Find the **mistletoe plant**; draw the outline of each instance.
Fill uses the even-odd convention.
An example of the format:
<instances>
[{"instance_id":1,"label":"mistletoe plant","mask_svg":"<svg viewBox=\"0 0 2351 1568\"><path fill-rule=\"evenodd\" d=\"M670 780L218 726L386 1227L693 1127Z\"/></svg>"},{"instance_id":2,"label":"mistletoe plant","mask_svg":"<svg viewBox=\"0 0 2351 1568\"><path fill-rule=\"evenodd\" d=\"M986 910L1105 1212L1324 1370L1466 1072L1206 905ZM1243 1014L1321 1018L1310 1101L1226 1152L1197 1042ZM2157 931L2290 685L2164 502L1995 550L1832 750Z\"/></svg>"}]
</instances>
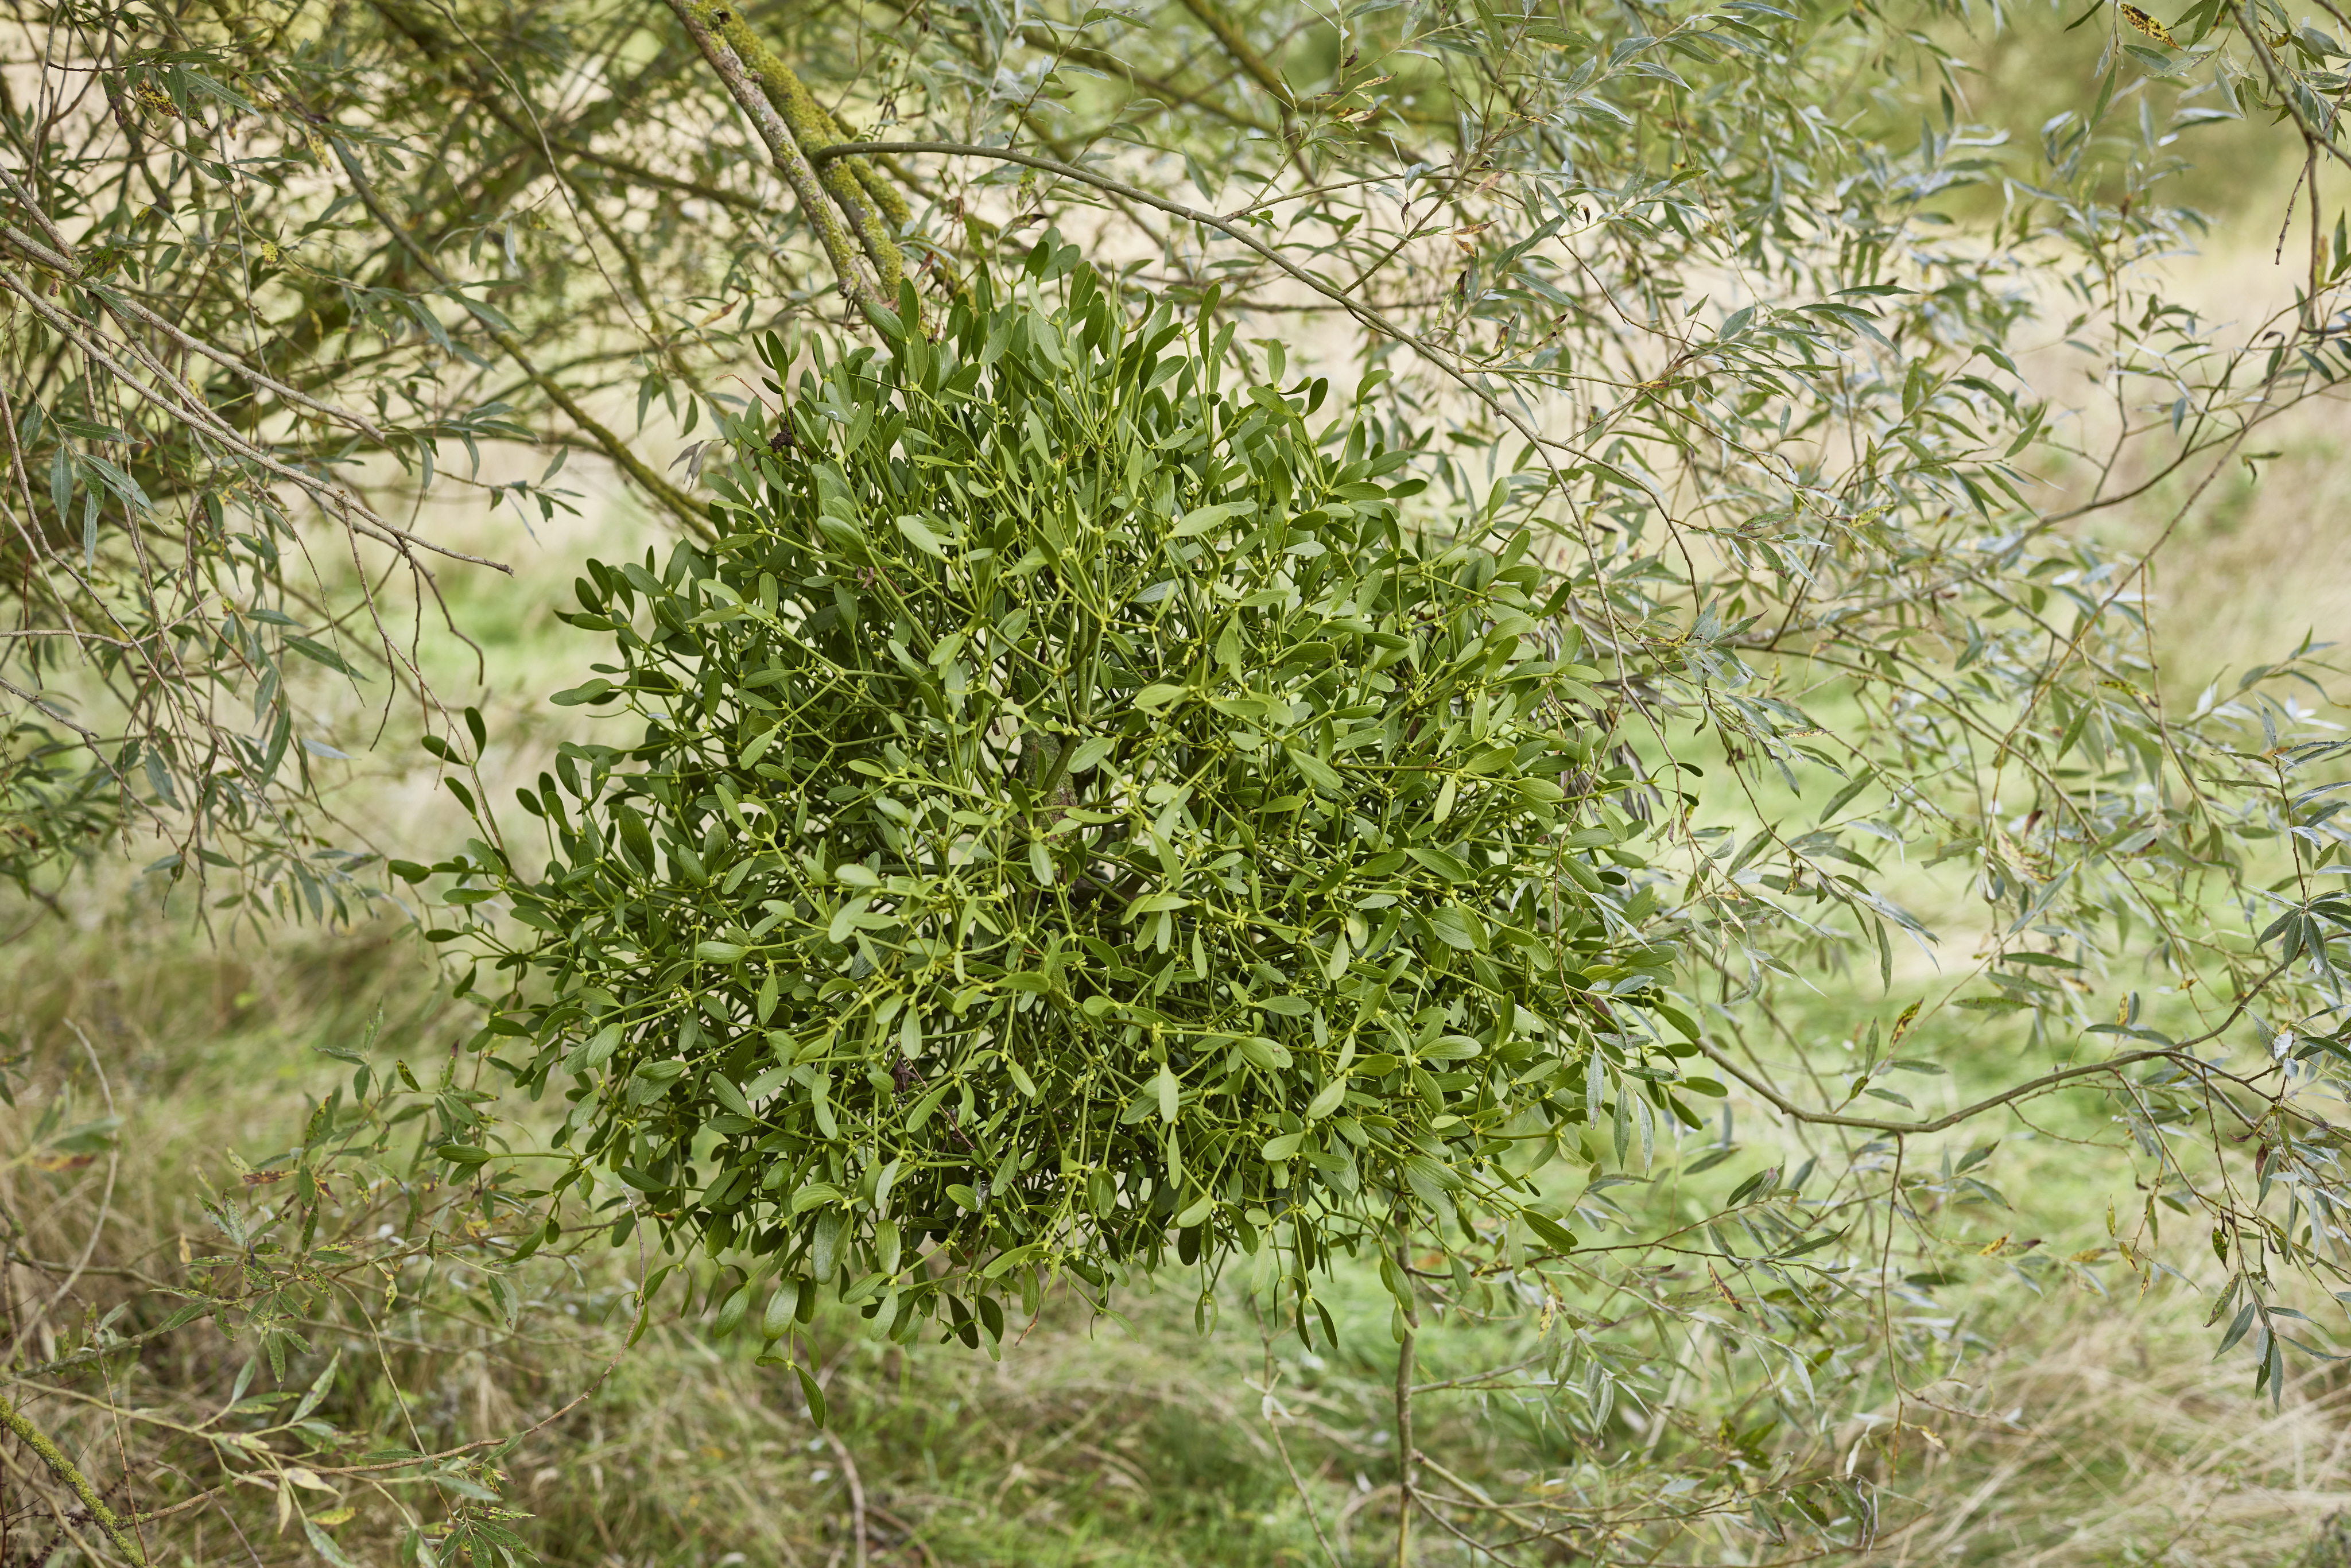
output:
<instances>
[{"instance_id":1,"label":"mistletoe plant","mask_svg":"<svg viewBox=\"0 0 2351 1568\"><path fill-rule=\"evenodd\" d=\"M572 623L611 635L618 663L558 703L616 706L643 721L635 744L570 746L520 806L542 823L552 857L533 875L519 844L474 846L476 909L502 901L513 922L474 926L514 986L495 1029L528 1043L512 1070L528 1088L569 1084L568 1144L642 1192L664 1229L757 1259L721 1321L741 1322L759 1277L782 1274L764 1319L772 1337L831 1284L903 1339L939 1314L968 1342L1002 1332L997 1293L1073 1276L1094 1298L1174 1253L1213 1275L1239 1252L1280 1277L1301 1332L1330 1335L1310 1281L1332 1250L1387 1252L1413 1226L1506 1217L1545 1249L1574 1245L1527 1180L1570 1124L1611 1118L1619 1149L1684 1110L1654 1019L1669 946L1644 939L1656 895L1628 880L1626 773L1596 753L1592 668L1536 589L1528 539L1407 517L1408 462L1353 413L1318 422L1328 385L1223 385L1223 345L1164 306L1133 320L1056 239L1036 250L1019 301L959 303L934 342L904 313L874 312L883 343L806 373L775 422L738 425L715 542L617 566L590 562Z\"/></svg>"}]
</instances>

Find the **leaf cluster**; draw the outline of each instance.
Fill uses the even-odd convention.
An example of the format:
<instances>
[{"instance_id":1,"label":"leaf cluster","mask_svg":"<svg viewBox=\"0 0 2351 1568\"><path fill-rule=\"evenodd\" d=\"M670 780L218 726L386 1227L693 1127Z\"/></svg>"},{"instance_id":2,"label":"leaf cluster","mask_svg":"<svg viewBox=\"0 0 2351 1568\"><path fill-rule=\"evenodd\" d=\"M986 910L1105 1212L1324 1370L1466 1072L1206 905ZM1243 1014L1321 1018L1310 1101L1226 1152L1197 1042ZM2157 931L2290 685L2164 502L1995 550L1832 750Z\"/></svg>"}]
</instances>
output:
<instances>
[{"instance_id":1,"label":"leaf cluster","mask_svg":"<svg viewBox=\"0 0 2351 1568\"><path fill-rule=\"evenodd\" d=\"M1050 237L1009 301L956 308L937 341L885 319L883 344L805 373L778 416L732 432L750 458L718 480L717 539L643 565L590 563L572 623L611 638L618 664L558 702L622 707L645 720L634 746L572 746L520 806L541 822L554 858L529 878L514 842L467 869L528 938L496 960L522 989L493 1031L528 1036L511 1071L532 1089L570 1079L572 1146L619 1169L670 1228L741 1250L800 1292L833 1285L902 1331L956 1298L1071 1274L1096 1291L1174 1252L1214 1275L1229 1255L1279 1247L1302 1277L1333 1249L1356 1252L1395 1226L1523 1207L1523 1181L1569 1125L1606 1115L1649 1145L1656 1117L1691 1121L1648 1029L1672 947L1644 938L1655 893L1628 886L1630 819L1590 718L1597 671L1547 623L1524 531L1491 539L1412 509L1405 461L1353 413L1313 424L1326 388L1222 382L1213 345L1165 307L1132 318ZM1065 268L1066 299L1041 308L1036 285Z\"/></svg>"}]
</instances>

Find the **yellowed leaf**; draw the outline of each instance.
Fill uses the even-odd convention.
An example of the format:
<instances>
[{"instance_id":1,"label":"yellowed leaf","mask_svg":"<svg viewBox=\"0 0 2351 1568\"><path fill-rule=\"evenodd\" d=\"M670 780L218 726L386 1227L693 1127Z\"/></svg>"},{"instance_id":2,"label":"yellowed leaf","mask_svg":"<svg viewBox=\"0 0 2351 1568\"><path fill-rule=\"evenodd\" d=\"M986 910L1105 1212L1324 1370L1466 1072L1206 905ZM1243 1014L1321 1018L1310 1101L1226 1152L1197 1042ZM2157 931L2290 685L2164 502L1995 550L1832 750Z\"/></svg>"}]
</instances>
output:
<instances>
[{"instance_id":1,"label":"yellowed leaf","mask_svg":"<svg viewBox=\"0 0 2351 1568\"><path fill-rule=\"evenodd\" d=\"M2119 10L2125 20L2138 32L2169 47L2179 47L2167 26L2147 12L2123 0L2118 0Z\"/></svg>"}]
</instances>

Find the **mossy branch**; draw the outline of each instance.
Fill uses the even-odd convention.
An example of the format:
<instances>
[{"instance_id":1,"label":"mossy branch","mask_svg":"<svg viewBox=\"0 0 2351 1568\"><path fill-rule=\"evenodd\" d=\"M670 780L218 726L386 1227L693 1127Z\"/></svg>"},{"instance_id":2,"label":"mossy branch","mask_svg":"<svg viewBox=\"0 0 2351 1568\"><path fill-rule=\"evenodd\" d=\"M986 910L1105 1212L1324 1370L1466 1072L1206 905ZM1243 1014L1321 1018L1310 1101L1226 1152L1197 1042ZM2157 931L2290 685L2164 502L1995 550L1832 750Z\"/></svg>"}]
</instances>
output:
<instances>
[{"instance_id":1,"label":"mossy branch","mask_svg":"<svg viewBox=\"0 0 2351 1568\"><path fill-rule=\"evenodd\" d=\"M705 18L747 66L803 155L812 155L838 142L852 140L836 119L815 99L792 68L762 40L737 11L705 5ZM885 303L893 302L904 270L903 256L888 225L869 199L876 179L862 159L844 160L845 167L811 162L822 187L853 230L866 256L879 277ZM911 214L901 200L893 221L903 224Z\"/></svg>"},{"instance_id":2,"label":"mossy branch","mask_svg":"<svg viewBox=\"0 0 2351 1568\"><path fill-rule=\"evenodd\" d=\"M895 305L905 262L894 234L912 219L910 206L862 157L821 165L810 156L848 138L845 127L810 93L794 70L760 38L738 12L701 0L671 0L672 8L744 112L749 117L816 233L846 295L884 308Z\"/></svg>"},{"instance_id":3,"label":"mossy branch","mask_svg":"<svg viewBox=\"0 0 2351 1568\"><path fill-rule=\"evenodd\" d=\"M913 220L913 209L900 191L878 169L862 156L843 160L872 202L892 225L892 242L894 247L894 234L904 233ZM823 110L820 104L817 106L831 133L824 144L828 146L857 140L855 133L835 114ZM886 158L879 161L891 175L912 185L911 176L892 160Z\"/></svg>"},{"instance_id":4,"label":"mossy branch","mask_svg":"<svg viewBox=\"0 0 2351 1568\"><path fill-rule=\"evenodd\" d=\"M828 199L825 187L790 131L739 54L719 30L729 14L719 8L685 0L670 0L670 6L768 149L775 166L794 193L804 218L814 231L845 297L872 306L891 304L868 267L859 245Z\"/></svg>"},{"instance_id":5,"label":"mossy branch","mask_svg":"<svg viewBox=\"0 0 2351 1568\"><path fill-rule=\"evenodd\" d=\"M86 1474L67 1457L52 1439L35 1426L5 1396L0 1396L0 1423L29 1448L73 1492L114 1545L134 1563L145 1563L147 1555L120 1516L108 1505Z\"/></svg>"}]
</instances>

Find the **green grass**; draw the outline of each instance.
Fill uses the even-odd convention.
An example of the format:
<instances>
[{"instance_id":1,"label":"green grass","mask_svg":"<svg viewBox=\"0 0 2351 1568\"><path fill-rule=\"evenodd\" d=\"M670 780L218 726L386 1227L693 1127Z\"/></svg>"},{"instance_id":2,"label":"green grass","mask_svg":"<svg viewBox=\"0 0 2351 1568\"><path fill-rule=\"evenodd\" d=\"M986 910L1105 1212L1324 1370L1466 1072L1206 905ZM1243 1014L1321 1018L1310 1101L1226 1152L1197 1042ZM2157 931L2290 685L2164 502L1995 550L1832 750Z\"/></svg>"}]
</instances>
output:
<instances>
[{"instance_id":1,"label":"green grass","mask_svg":"<svg viewBox=\"0 0 2351 1568\"><path fill-rule=\"evenodd\" d=\"M1215 1334L1194 1333L1194 1287L1176 1280L1123 1301L1131 1328L1054 1303L996 1360L956 1345L876 1345L854 1315L829 1310L811 1336L833 1416L828 1432L810 1426L791 1374L754 1364L755 1343L714 1343L701 1313L664 1316L614 1363L634 1249L597 1246L526 1270L535 1303L512 1336L464 1315L392 1321L387 1354L342 1317L287 1372L298 1388L340 1347L345 1366L322 1413L350 1430L416 1431L428 1448L516 1430L592 1385L586 1401L500 1461L523 1531L553 1564L849 1563L854 1467L872 1563L1302 1564L1322 1560L1308 1509L1347 1563L1387 1562L1394 1525L1388 1299L1360 1268L1343 1267L1330 1293L1342 1340L1321 1354L1259 1329L1244 1293L1226 1288ZM2295 1560L2330 1509L2351 1504L2346 1378L2326 1366L2302 1377L2276 1412L2251 1398L2241 1355L2215 1367L2192 1291L2168 1284L2143 1300L2099 1294L2087 1269L2012 1276L1996 1258L1930 1313L1897 1300L1897 1318L1934 1317L1899 1408L1881 1376L1861 1375L1812 1430L1792 1420L1768 1445L1790 1467L1857 1470L1883 1489L1881 1542L1865 1561L2276 1565ZM381 1006L383 1053L426 1073L463 1030L413 942L394 929L213 949L178 925L131 914L20 945L4 1026L22 1042L5 1147L17 1155L45 1105L71 1097L68 1123L112 1100L123 1121L111 1210L69 1302L161 1315L125 1271L171 1280L183 1235L206 1247L196 1178L233 1190L232 1148L256 1165L289 1139L305 1103L345 1071L308 1048L356 1040ZM1441 1465L1488 1489L1616 1495L1708 1456L1703 1438L1753 1386L1697 1343L1658 1381L1675 1390L1669 1421L1621 1404L1595 1432L1569 1391L1424 1396L1423 1443ZM1951 1229L1957 1242L2046 1234L2050 1251L2101 1239L2105 1202L2127 1195L2127 1176L2063 1141L2097 1129L2089 1105L2035 1136L2011 1140L1991 1168L2014 1211L1988 1207ZM16 1218L13 1312L86 1243L104 1162L47 1174L19 1164L0 1179L0 1201ZM198 1324L78 1388L132 1410L187 1416L219 1409L246 1351ZM312 1561L298 1530L277 1535L268 1494L239 1487L225 1509L192 1516L160 1535L159 1562ZM52 1397L28 1406L111 1485L131 1458L135 1497L186 1451ZM1422 1340L1423 1378L1439 1381L1513 1359L1533 1331L1523 1321L1432 1322ZM391 1508L368 1498L337 1534L356 1562L392 1561ZM1701 1178L1627 1189L1651 1220L1767 1157L1763 1146ZM1705 1531L1672 1561L1772 1561L1767 1543L1736 1531ZM66 1312L17 1353L30 1360L72 1345L80 1313ZM1301 1479L1292 1485L1264 1398L1270 1373L1280 1438ZM1824 1006L1802 1026L1828 1036L1846 1021ZM1420 1562L1456 1562L1459 1550L1425 1538ZM13 1540L46 1528L20 1518Z\"/></svg>"}]
</instances>

